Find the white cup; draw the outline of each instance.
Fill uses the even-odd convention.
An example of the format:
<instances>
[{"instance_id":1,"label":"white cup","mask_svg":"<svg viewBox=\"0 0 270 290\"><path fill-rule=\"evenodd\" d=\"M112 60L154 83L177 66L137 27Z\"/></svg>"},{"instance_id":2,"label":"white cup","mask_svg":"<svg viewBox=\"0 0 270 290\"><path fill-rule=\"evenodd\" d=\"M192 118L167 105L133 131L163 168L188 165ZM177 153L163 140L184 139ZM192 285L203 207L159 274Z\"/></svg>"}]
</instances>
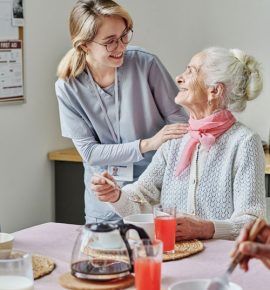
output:
<instances>
[{"instance_id":1,"label":"white cup","mask_svg":"<svg viewBox=\"0 0 270 290\"><path fill-rule=\"evenodd\" d=\"M139 227L144 229L149 236L150 239L153 240L155 239L154 226L154 218L153 214L133 214L135 215L130 215L122 218L125 224L132 224ZM139 240L140 239L137 232L134 230L129 230L129 232L128 234L130 239L137 240Z\"/></svg>"},{"instance_id":2,"label":"white cup","mask_svg":"<svg viewBox=\"0 0 270 290\"><path fill-rule=\"evenodd\" d=\"M11 252L13 246L13 242L14 238L11 234L5 233L0 233L0 259L4 259L8 258Z\"/></svg>"}]
</instances>

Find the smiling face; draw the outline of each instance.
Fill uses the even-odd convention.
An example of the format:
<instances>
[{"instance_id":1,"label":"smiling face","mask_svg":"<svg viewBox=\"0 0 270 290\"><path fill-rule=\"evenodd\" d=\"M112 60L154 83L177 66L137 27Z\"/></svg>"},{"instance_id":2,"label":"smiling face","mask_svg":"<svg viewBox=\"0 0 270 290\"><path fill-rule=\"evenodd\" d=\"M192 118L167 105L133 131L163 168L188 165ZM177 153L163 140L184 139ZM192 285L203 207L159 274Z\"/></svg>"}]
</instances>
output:
<instances>
[{"instance_id":1,"label":"smiling face","mask_svg":"<svg viewBox=\"0 0 270 290\"><path fill-rule=\"evenodd\" d=\"M87 57L88 62L93 66L98 67L96 66L108 67L113 68L121 66L123 64L124 54L127 44L123 44L121 40L118 41L118 45L116 49L109 53L104 45L109 44L118 39L126 33L126 26L124 20L120 17L102 17L102 23L99 28L96 36L92 42L88 43L85 47L88 53Z\"/></svg>"},{"instance_id":2,"label":"smiling face","mask_svg":"<svg viewBox=\"0 0 270 290\"><path fill-rule=\"evenodd\" d=\"M179 89L179 93L175 98L175 103L183 106L188 109L192 116L196 118L201 118L208 114L208 89L204 81L204 74L202 70L202 66L205 56L203 53L199 53L192 58L189 64L184 72L180 75L176 77L176 81Z\"/></svg>"}]
</instances>

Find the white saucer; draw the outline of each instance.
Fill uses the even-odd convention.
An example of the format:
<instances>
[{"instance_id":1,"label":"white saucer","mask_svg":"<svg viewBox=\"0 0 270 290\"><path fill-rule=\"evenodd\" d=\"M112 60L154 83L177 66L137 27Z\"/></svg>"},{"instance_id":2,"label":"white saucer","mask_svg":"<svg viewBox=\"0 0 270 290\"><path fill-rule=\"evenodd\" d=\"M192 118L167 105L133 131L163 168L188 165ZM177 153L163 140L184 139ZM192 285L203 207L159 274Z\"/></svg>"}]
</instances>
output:
<instances>
[{"instance_id":1,"label":"white saucer","mask_svg":"<svg viewBox=\"0 0 270 290\"><path fill-rule=\"evenodd\" d=\"M191 280L186 280L177 282L169 286L168 290L207 290L208 285L210 281L210 279L193 279ZM239 285L230 282L229 285L228 290L244 290Z\"/></svg>"}]
</instances>

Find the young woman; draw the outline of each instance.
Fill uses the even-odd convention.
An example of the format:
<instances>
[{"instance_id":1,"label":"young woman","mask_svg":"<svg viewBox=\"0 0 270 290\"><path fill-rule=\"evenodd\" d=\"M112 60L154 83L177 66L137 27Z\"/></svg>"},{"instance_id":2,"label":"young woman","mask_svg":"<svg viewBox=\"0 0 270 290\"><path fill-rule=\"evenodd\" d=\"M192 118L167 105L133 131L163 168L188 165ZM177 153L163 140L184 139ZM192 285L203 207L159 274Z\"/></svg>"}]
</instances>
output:
<instances>
[{"instance_id":1,"label":"young woman","mask_svg":"<svg viewBox=\"0 0 270 290\"><path fill-rule=\"evenodd\" d=\"M111 0L79 0L70 14L70 31L73 47L64 57L58 67L58 80L56 84L56 93L58 98L62 135L72 139L75 146L83 158L85 171L85 203L86 223L91 222L116 219L120 217L112 211L108 205L100 202L90 188L91 177L94 173L105 169L112 173L113 168L118 168L117 173L119 182L131 182L137 179L151 161L154 151L164 142L173 138L178 138L187 132L187 125L180 122L186 122L187 118L185 111L174 103L174 98L178 91L176 86L165 68L156 56L138 47L126 47L132 38L133 30L132 20L126 10Z\"/></svg>"}]
</instances>

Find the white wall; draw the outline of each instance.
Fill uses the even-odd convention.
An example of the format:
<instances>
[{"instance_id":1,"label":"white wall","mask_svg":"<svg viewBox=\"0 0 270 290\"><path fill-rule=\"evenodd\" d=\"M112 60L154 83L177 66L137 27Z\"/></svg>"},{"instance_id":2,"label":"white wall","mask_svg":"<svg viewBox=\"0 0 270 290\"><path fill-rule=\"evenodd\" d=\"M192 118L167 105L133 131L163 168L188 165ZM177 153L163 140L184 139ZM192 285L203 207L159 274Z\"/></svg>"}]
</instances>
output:
<instances>
[{"instance_id":1,"label":"white wall","mask_svg":"<svg viewBox=\"0 0 270 290\"><path fill-rule=\"evenodd\" d=\"M228 48L240 48L255 56L262 63L264 72L265 82L264 91L260 97L254 101L249 103L246 111L242 113L239 117L242 121L255 130L266 140L268 140L270 125L269 109L270 107L270 85L269 81L270 71L270 40L269 35L270 19L269 15L270 7L270 0L264 0L255 1L251 0L170 0L166 1L158 0L119 0L118 2L126 8L130 13L135 23L134 28L134 39L133 43L143 46L149 50L156 53L164 63L172 75L172 77L183 71L192 56L197 52L209 46L222 46Z\"/></svg>"},{"instance_id":2,"label":"white wall","mask_svg":"<svg viewBox=\"0 0 270 290\"><path fill-rule=\"evenodd\" d=\"M0 130L1 134L0 151L0 222L3 231L11 232L25 227L53 220L54 216L54 175L52 163L47 160L47 153L52 150L71 146L70 142L61 137L57 105L54 88L56 66L61 56L68 47L67 17L74 1L62 0L25 0L24 55L25 64L24 68L25 72L24 76L26 104L0 105Z\"/></svg>"},{"instance_id":3,"label":"white wall","mask_svg":"<svg viewBox=\"0 0 270 290\"><path fill-rule=\"evenodd\" d=\"M0 222L4 231L14 231L24 227L48 221L53 220L54 190L53 166L47 159L47 153L51 150L69 147L71 142L61 137L57 104L54 92L55 73L56 67L61 57L69 47L68 24L68 15L76 0L25 0L25 38L24 43L25 53L25 93L27 100L26 104L16 105L0 105L0 130L1 134L0 151ZM155 53L159 56L173 76L181 72L189 61L192 55L204 48L213 45L217 45L230 48L235 47L241 48L254 55L263 64L265 79L265 88L261 97L249 104L248 109L239 117L248 125L258 131L264 139L268 138L270 123L269 113L270 103L269 97L270 93L269 77L270 71L270 41L267 30L270 26L269 21L270 1L266 0L255 1L251 0L171 0L167 1L159 0L119 0L118 2L128 9L135 22L133 43L142 46Z\"/></svg>"}]
</instances>

